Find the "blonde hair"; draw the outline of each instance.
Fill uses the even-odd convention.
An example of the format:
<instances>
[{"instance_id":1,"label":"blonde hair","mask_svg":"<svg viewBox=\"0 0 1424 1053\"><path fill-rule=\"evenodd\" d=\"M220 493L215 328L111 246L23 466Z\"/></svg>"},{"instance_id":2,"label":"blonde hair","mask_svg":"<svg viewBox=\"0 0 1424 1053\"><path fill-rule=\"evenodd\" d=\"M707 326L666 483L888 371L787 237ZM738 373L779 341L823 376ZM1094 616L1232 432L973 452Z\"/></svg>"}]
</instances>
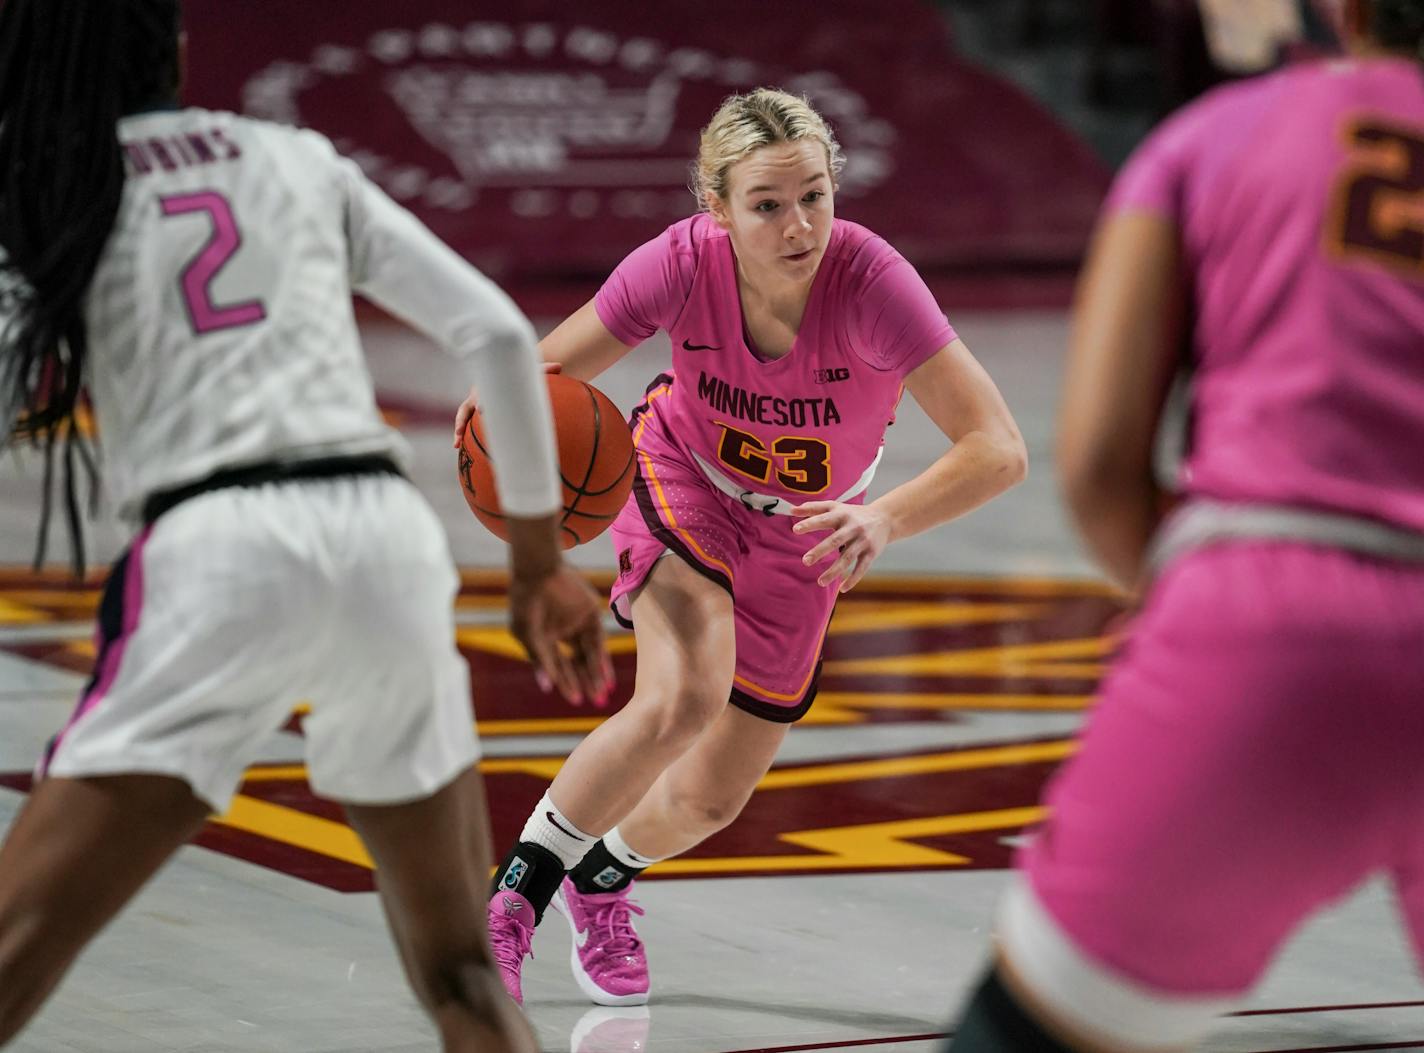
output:
<instances>
[{"instance_id":1,"label":"blonde hair","mask_svg":"<svg viewBox=\"0 0 1424 1053\"><path fill-rule=\"evenodd\" d=\"M770 144L811 140L819 142L826 151L828 165L833 179L844 167L845 159L840 146L826 121L812 108L807 99L773 88L762 87L743 95L728 96L701 133L698 157L693 166L691 188L702 210L706 210L708 192L726 201L730 168L757 149Z\"/></svg>"}]
</instances>

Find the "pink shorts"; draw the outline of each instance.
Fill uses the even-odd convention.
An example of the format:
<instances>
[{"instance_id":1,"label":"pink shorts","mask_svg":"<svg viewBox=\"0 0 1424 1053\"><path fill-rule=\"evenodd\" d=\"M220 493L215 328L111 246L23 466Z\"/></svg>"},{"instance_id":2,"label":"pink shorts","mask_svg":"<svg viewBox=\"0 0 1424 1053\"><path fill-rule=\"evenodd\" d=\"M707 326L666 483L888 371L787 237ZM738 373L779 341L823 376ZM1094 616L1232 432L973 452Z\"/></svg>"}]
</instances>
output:
<instances>
[{"instance_id":1,"label":"pink shorts","mask_svg":"<svg viewBox=\"0 0 1424 1053\"><path fill-rule=\"evenodd\" d=\"M1386 562L1293 542L1238 542L1186 555L1170 567L1155 587L1102 691L1079 753L1049 785L1051 819L1024 850L1021 861L1037 898L1080 951L1124 977L1165 992L1187 996L1236 995L1252 987L1288 935L1306 917L1380 869L1394 876L1417 952L1424 948L1424 567Z\"/></svg>"},{"instance_id":2,"label":"pink shorts","mask_svg":"<svg viewBox=\"0 0 1424 1053\"><path fill-rule=\"evenodd\" d=\"M816 537L792 534L793 517L755 512L715 488L698 467L655 426L636 428L638 455L633 494L610 530L618 561L618 574L610 597L615 618L632 629L631 600L659 559L670 552L730 593L734 599L736 663L731 703L766 720L789 723L801 718L815 699L826 631L837 597L837 589L816 584L826 565L806 567L801 560L816 543Z\"/></svg>"}]
</instances>

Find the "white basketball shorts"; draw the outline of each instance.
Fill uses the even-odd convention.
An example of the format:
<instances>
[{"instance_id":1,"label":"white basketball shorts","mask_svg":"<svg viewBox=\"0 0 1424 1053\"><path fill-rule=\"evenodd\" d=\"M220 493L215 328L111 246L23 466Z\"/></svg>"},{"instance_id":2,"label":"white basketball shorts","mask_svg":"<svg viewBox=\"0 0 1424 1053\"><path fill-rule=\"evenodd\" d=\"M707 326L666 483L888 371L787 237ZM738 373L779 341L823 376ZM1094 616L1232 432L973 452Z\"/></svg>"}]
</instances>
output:
<instances>
[{"instance_id":1,"label":"white basketball shorts","mask_svg":"<svg viewBox=\"0 0 1424 1053\"><path fill-rule=\"evenodd\" d=\"M453 603L458 580L442 527L413 485L395 475L363 475L212 490L178 504L141 532L113 570L101 603L95 673L69 723L53 743L42 768L52 776L79 777L126 773L165 774L183 779L218 813L225 811L254 753L301 701L311 704L304 726L310 784L323 797L359 804L398 804L429 796L467 769L478 756L466 663L454 647Z\"/></svg>"}]
</instances>

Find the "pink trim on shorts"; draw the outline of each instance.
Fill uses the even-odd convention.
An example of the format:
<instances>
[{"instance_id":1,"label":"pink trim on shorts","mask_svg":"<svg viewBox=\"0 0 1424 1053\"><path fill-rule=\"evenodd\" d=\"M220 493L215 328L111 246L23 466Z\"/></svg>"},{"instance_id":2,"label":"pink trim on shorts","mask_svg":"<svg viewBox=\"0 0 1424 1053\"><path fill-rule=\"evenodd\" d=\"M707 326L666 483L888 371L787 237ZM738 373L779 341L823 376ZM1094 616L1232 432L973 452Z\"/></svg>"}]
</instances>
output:
<instances>
[{"instance_id":1,"label":"pink trim on shorts","mask_svg":"<svg viewBox=\"0 0 1424 1053\"><path fill-rule=\"evenodd\" d=\"M104 699L117 676L127 644L138 627L143 597L143 550L152 530L151 523L137 535L126 556L124 575L121 623L119 635L109 640L104 640L102 617L96 629L96 642L101 662L91 687L86 691L74 713L49 747L45 768L58 750L66 734Z\"/></svg>"}]
</instances>

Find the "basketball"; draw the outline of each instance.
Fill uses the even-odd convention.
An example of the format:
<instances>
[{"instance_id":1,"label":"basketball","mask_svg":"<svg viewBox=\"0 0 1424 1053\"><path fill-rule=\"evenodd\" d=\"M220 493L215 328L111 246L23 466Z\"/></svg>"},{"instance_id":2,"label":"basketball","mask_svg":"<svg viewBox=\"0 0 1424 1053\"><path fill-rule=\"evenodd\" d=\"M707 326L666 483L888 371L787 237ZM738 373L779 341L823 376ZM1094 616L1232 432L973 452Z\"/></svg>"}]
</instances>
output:
<instances>
[{"instance_id":1,"label":"basketball","mask_svg":"<svg viewBox=\"0 0 1424 1053\"><path fill-rule=\"evenodd\" d=\"M609 527L621 510L631 490L634 471L634 448L630 431L616 405L598 389L579 380L560 374L546 375L556 432L558 458L563 486L562 543L565 549L590 541ZM479 412L473 414L463 434L458 455L458 474L466 502L479 520L496 536L508 541L508 533L495 488L493 471L486 450Z\"/></svg>"}]
</instances>

